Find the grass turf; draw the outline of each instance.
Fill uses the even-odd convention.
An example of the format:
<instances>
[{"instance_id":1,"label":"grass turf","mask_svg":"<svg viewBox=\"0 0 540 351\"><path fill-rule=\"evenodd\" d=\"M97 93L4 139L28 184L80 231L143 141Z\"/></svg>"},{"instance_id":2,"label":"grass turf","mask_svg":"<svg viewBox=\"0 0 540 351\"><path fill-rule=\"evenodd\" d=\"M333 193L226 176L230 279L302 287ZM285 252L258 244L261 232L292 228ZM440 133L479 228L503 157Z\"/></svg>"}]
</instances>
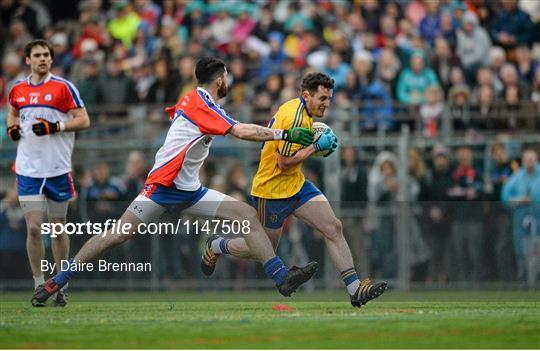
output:
<instances>
[{"instance_id":1,"label":"grass turf","mask_svg":"<svg viewBox=\"0 0 540 351\"><path fill-rule=\"evenodd\" d=\"M300 293L291 299L280 298L273 292L156 293L99 292L95 293L73 292L66 308L31 308L28 294L12 293L0 293L0 347L5 348L273 348L540 348L540 294L536 292L390 292L360 309L351 308L343 293ZM288 304L292 311L276 311L271 308L277 304Z\"/></svg>"}]
</instances>

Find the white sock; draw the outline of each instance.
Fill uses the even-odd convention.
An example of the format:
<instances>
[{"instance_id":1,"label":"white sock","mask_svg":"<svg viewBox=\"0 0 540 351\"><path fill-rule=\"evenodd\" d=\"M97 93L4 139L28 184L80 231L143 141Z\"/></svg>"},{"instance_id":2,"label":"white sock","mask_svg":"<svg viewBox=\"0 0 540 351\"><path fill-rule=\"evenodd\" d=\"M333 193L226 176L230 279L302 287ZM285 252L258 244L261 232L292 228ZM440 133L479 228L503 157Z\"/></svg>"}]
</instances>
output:
<instances>
[{"instance_id":1,"label":"white sock","mask_svg":"<svg viewBox=\"0 0 540 351\"><path fill-rule=\"evenodd\" d=\"M356 280L352 282L348 285L346 287L349 294L350 295L354 295L359 287L360 286L360 282L357 278Z\"/></svg>"},{"instance_id":2,"label":"white sock","mask_svg":"<svg viewBox=\"0 0 540 351\"><path fill-rule=\"evenodd\" d=\"M354 267L345 270L341 272L340 273L341 277L343 281L346 286L347 290L350 295L354 295L360 285L360 282L357 275L356 271Z\"/></svg>"},{"instance_id":3,"label":"white sock","mask_svg":"<svg viewBox=\"0 0 540 351\"><path fill-rule=\"evenodd\" d=\"M219 237L211 242L211 247L212 251L216 254L223 254L223 252L220 246L221 242L223 242L225 239L221 237Z\"/></svg>"},{"instance_id":4,"label":"white sock","mask_svg":"<svg viewBox=\"0 0 540 351\"><path fill-rule=\"evenodd\" d=\"M34 282L34 289L37 289L38 286L45 283L44 276L42 275L38 277L33 276Z\"/></svg>"}]
</instances>

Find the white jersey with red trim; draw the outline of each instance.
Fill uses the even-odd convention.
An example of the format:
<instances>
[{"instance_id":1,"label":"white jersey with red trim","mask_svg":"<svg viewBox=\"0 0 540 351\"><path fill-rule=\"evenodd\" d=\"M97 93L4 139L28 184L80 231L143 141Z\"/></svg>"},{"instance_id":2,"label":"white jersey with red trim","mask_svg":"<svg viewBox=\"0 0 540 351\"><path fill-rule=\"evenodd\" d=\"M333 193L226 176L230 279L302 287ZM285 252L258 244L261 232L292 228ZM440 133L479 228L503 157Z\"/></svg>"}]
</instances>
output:
<instances>
[{"instance_id":1,"label":"white jersey with red trim","mask_svg":"<svg viewBox=\"0 0 540 351\"><path fill-rule=\"evenodd\" d=\"M189 93L174 106L166 109L171 118L172 122L165 140L164 144L158 151L155 158L155 163L147 178L146 184L160 184L168 187L175 186L178 190L191 191L197 190L201 185L199 178L199 171L208 154L214 136L227 134L231 127L238 122L228 116L226 112L215 102L207 91L199 87Z\"/></svg>"},{"instance_id":2,"label":"white jersey with red trim","mask_svg":"<svg viewBox=\"0 0 540 351\"><path fill-rule=\"evenodd\" d=\"M29 77L22 81L17 82L10 91L9 98L10 105L19 112L21 132L21 138L18 143L15 171L20 175L37 178L47 178L61 175L71 171L71 159L75 137L75 132L64 132L41 136L37 136L32 130L32 125L41 122L37 119L44 119L52 123L69 121L74 117L67 112L73 109L85 107L78 91L72 83L55 75L49 74L44 81L36 85L32 85Z\"/></svg>"}]
</instances>

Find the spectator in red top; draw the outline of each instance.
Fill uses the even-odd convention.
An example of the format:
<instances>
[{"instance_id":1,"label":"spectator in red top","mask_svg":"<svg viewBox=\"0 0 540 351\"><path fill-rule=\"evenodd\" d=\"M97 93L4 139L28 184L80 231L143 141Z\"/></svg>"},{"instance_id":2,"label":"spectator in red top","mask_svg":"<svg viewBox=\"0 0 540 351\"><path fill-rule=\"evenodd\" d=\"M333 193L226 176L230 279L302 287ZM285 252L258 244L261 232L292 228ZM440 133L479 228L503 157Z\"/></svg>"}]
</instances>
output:
<instances>
[{"instance_id":1,"label":"spectator in red top","mask_svg":"<svg viewBox=\"0 0 540 351\"><path fill-rule=\"evenodd\" d=\"M152 33L156 33L159 18L161 15L161 8L151 0L135 0L134 5L137 13L141 19L147 23L150 27Z\"/></svg>"},{"instance_id":2,"label":"spectator in red top","mask_svg":"<svg viewBox=\"0 0 540 351\"><path fill-rule=\"evenodd\" d=\"M91 16L86 20L82 24L83 28L83 32L80 37L76 41L72 50L72 55L76 58L80 58L82 55L82 45L85 39L93 39L100 48L104 44L106 35L106 29L101 21L100 16L96 14Z\"/></svg>"}]
</instances>

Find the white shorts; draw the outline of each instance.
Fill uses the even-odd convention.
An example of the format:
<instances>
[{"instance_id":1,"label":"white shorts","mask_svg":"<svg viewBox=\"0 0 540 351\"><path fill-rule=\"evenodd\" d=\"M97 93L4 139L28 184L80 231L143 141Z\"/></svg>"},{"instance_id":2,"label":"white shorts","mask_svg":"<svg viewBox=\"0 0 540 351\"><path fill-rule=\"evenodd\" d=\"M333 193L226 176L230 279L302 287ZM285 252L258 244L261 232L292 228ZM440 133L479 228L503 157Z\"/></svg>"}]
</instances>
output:
<instances>
[{"instance_id":1,"label":"white shorts","mask_svg":"<svg viewBox=\"0 0 540 351\"><path fill-rule=\"evenodd\" d=\"M145 223L158 219L168 208L171 211L179 211L198 216L202 216L210 218L214 218L218 209L226 195L218 191L202 187L195 191L184 191L171 187L166 187L154 184L145 187L144 191L129 205L128 210Z\"/></svg>"}]
</instances>

